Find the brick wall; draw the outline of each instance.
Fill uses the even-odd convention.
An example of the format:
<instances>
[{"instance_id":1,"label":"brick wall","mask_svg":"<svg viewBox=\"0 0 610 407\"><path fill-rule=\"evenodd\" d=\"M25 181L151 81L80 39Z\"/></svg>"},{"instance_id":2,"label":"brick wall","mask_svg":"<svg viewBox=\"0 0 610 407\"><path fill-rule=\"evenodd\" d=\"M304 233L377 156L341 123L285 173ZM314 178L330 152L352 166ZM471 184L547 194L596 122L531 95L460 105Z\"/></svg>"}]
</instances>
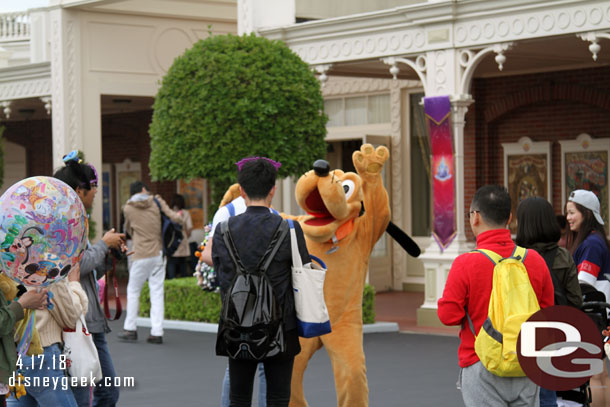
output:
<instances>
[{"instance_id":1,"label":"brick wall","mask_svg":"<svg viewBox=\"0 0 610 407\"><path fill-rule=\"evenodd\" d=\"M153 193L159 194L168 202L176 191L176 182L151 182L148 164L150 153L150 141L148 130L152 115L152 111L145 111L125 114L107 115L102 116L102 163L119 164L128 158L133 162L140 162L142 170L142 181L148 185ZM26 147L26 160L27 176L44 175L51 175L55 170L52 166L52 134L51 119L47 120L39 120L12 122L4 122L5 128L4 137L10 141ZM112 224L118 226L118 219L113 219ZM116 180L112 178L112 186L116 185Z\"/></svg>"},{"instance_id":2,"label":"brick wall","mask_svg":"<svg viewBox=\"0 0 610 407\"><path fill-rule=\"evenodd\" d=\"M5 139L9 141L25 147L26 151L26 173L27 177L41 175L52 175L54 169L52 167L52 137L51 120L29 120L31 121L13 122L4 122L5 130L3 135Z\"/></svg>"},{"instance_id":3,"label":"brick wall","mask_svg":"<svg viewBox=\"0 0 610 407\"><path fill-rule=\"evenodd\" d=\"M168 202L176 191L176 182L152 182L150 176L149 162L150 152L150 139L148 131L152 116L152 111L132 113L108 115L102 116L102 132L103 136L102 157L103 163L111 163L116 164L121 163L127 159L141 164L142 176L142 181L149 186L152 193L159 194Z\"/></svg>"},{"instance_id":4,"label":"brick wall","mask_svg":"<svg viewBox=\"0 0 610 407\"><path fill-rule=\"evenodd\" d=\"M133 162L139 162L141 166L142 180L150 189L152 193L159 194L169 203L173 195L177 192L176 182L151 182L149 165L150 147L150 139L148 131L152 116L152 111L107 115L102 116L102 132L103 136L102 155L102 163L119 164L128 159ZM121 222L113 211L113 225L117 225ZM112 185L116 185L116 174L112 175Z\"/></svg>"},{"instance_id":5,"label":"brick wall","mask_svg":"<svg viewBox=\"0 0 610 407\"><path fill-rule=\"evenodd\" d=\"M552 200L555 211L561 214L561 160L559 140L575 139L580 133L587 133L593 138L610 138L610 67L483 79L475 79L472 90L475 101L470 107L466 117L465 138L465 204L467 209L475 190L484 184L493 183L503 184L504 170L502 143L513 143L526 136L535 141L552 141ZM467 236L473 238L467 223Z\"/></svg>"}]
</instances>

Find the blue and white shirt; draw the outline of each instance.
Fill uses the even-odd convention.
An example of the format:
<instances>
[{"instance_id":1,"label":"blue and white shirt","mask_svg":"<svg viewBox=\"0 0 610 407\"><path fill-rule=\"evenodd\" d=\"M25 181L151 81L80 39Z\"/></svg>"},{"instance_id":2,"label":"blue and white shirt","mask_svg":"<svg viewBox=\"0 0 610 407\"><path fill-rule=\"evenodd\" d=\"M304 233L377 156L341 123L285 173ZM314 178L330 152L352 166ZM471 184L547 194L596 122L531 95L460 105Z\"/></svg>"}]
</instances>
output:
<instances>
[{"instance_id":1,"label":"blue and white shirt","mask_svg":"<svg viewBox=\"0 0 610 407\"><path fill-rule=\"evenodd\" d=\"M584 241L579 245L574 254L574 261L577 266L579 281L593 286L598 290L604 292L608 301L610 298L610 281L605 277L610 275L610 262L608 250L604 237L596 233L590 233Z\"/></svg>"}]
</instances>

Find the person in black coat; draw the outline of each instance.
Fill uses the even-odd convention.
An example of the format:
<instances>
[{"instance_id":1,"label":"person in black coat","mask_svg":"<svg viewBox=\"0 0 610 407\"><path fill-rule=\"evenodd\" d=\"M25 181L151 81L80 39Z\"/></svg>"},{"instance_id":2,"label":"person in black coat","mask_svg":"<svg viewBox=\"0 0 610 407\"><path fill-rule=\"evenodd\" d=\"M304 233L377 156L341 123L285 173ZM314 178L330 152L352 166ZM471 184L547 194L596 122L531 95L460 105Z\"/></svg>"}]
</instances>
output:
<instances>
[{"instance_id":1,"label":"person in black coat","mask_svg":"<svg viewBox=\"0 0 610 407\"><path fill-rule=\"evenodd\" d=\"M254 270L265 253L274 235L283 221L281 217L270 212L269 208L275 191L275 182L278 168L280 164L265 158L244 159L238 163L238 182L247 206L246 212L228 219L228 228L240 258L246 270ZM283 351L277 355L263 359L267 384L267 407L287 407L289 402L292 370L295 355L300 352L291 273L292 257L290 237L283 240L267 271L274 295L282 312L282 317L285 347ZM230 387L230 407L251 406L253 382L258 361L238 358L229 358ZM236 275L235 265L225 244L220 224L214 234L212 256L214 267L218 275L223 303ZM295 229L299 252L304 264L310 261L302 230L296 222ZM217 355L229 356L223 343L221 322L217 344Z\"/></svg>"}]
</instances>

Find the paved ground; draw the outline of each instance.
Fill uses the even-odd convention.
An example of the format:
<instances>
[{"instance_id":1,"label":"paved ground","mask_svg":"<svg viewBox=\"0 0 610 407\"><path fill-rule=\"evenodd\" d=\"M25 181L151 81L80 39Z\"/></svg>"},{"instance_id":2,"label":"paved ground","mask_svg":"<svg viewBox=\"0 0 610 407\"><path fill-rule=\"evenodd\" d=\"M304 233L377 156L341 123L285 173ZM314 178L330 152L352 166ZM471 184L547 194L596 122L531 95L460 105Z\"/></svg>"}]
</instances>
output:
<instances>
[{"instance_id":1,"label":"paved ground","mask_svg":"<svg viewBox=\"0 0 610 407\"><path fill-rule=\"evenodd\" d=\"M134 389L123 388L119 405L123 407L157 406L216 407L220 405L220 390L227 358L216 357L214 353L215 335L173 330L166 330L163 345L153 345L145 342L149 329L140 328L138 332L140 339L137 343L124 343L117 340L116 335L121 329L122 323L114 321L111 325L113 332L108 335L108 340L118 374L122 376L134 376L137 385ZM371 407L438 406L462 406L461 396L455 385L458 373L457 356L458 337L452 336L439 336L419 334L385 333L365 335L364 343L367 360ZM336 407L336 398L330 362L325 351L321 350L312 359L305 377L305 392L311 407Z\"/></svg>"}]
</instances>

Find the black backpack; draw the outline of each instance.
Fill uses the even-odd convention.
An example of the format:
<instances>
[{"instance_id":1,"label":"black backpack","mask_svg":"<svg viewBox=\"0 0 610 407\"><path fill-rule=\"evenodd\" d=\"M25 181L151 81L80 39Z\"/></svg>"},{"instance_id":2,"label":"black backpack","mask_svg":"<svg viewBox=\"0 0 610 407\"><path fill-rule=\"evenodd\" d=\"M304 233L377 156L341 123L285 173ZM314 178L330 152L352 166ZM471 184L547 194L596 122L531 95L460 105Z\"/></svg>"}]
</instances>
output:
<instances>
[{"instance_id":1,"label":"black backpack","mask_svg":"<svg viewBox=\"0 0 610 407\"><path fill-rule=\"evenodd\" d=\"M161 217L163 252L165 256L172 256L178 248L183 240L182 225L173 221L165 215L157 199L153 198L154 201L159 209Z\"/></svg>"},{"instance_id":2,"label":"black backpack","mask_svg":"<svg viewBox=\"0 0 610 407\"><path fill-rule=\"evenodd\" d=\"M282 311L274 294L273 289L266 272L289 230L287 223L282 221L275 232L267 249L254 270L247 270L241 261L228 226L229 220L221 223L222 237L234 264L236 274L223 299L217 344L217 354L226 355L234 359L257 360L277 355L285 350L285 344L282 320Z\"/></svg>"}]
</instances>

